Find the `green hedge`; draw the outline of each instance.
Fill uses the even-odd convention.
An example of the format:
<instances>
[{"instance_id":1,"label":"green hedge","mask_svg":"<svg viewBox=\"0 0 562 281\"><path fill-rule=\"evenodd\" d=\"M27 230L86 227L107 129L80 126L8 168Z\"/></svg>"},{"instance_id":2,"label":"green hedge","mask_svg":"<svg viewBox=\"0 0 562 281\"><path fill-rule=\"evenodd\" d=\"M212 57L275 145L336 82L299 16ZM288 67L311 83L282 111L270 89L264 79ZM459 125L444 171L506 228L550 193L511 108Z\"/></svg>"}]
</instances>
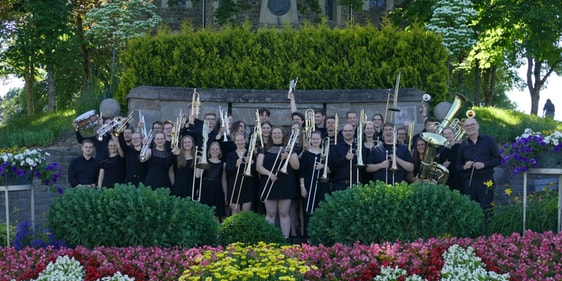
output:
<instances>
[{"instance_id":1,"label":"green hedge","mask_svg":"<svg viewBox=\"0 0 562 281\"><path fill-rule=\"evenodd\" d=\"M438 36L425 31L421 26L404 31L389 25L382 27L352 25L345 28L331 28L326 25L305 25L297 30L288 26L282 29L264 28L255 31L247 24L240 27L226 27L218 31L207 29L194 31L189 29L179 34L160 33L155 36L133 39L121 54L120 60L124 68L117 96L122 103L128 91L137 86L152 86L251 89L286 89L289 80L299 76L299 89L351 89L390 88L394 87L397 74L401 71L401 87L415 87L432 94L434 100L446 100L447 84L447 52Z\"/></svg>"},{"instance_id":2,"label":"green hedge","mask_svg":"<svg viewBox=\"0 0 562 281\"><path fill-rule=\"evenodd\" d=\"M113 188L75 188L65 190L64 194L56 199L48 212L48 228L54 230L56 240L64 240L70 245L80 245L90 248L98 246L120 247L129 246L163 246L168 247L177 245L181 247L193 247L203 245L215 245L218 233L218 224L215 220L213 211L210 207L187 199L170 196L168 189L160 189L154 190L141 184L138 188L132 185L117 185Z\"/></svg>"},{"instance_id":3,"label":"green hedge","mask_svg":"<svg viewBox=\"0 0 562 281\"><path fill-rule=\"evenodd\" d=\"M313 243L321 243L329 245L336 243L352 244L358 241L365 243L380 243L397 240L410 241L420 238L443 237L474 237L482 234L482 229L484 216L479 204L462 195L457 191L451 191L448 186L417 183L409 185L404 182L393 186L384 184L380 182L336 192L326 198L326 202L321 202L311 218L308 230L310 238Z\"/></svg>"},{"instance_id":4,"label":"green hedge","mask_svg":"<svg viewBox=\"0 0 562 281\"><path fill-rule=\"evenodd\" d=\"M264 216L250 211L244 211L238 214L234 214L226 219L221 225L219 229L219 243L225 246L232 243L239 242L247 244L257 244L260 242L270 243L285 244L286 242L279 228L272 224L266 221Z\"/></svg>"}]
</instances>

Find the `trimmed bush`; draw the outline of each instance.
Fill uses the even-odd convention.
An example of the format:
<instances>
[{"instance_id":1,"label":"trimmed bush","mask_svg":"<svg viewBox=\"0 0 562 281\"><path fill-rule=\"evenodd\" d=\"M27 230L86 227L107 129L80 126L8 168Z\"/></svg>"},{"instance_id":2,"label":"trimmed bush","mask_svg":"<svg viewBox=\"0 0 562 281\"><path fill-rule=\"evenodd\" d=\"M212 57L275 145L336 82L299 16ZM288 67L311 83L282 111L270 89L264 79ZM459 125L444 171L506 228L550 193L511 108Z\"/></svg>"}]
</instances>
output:
<instances>
[{"instance_id":1,"label":"trimmed bush","mask_svg":"<svg viewBox=\"0 0 562 281\"><path fill-rule=\"evenodd\" d=\"M239 242L252 245L260 242L271 243L285 244L286 242L279 228L271 224L265 220L264 216L248 211L244 211L238 214L235 214L227 218L220 227L219 232L219 241L221 245L227 245L232 243Z\"/></svg>"},{"instance_id":2,"label":"trimmed bush","mask_svg":"<svg viewBox=\"0 0 562 281\"><path fill-rule=\"evenodd\" d=\"M171 246L190 247L215 244L218 231L218 225L214 218L214 211L209 207L190 200L169 195L169 190L165 188L154 190L141 184L138 188L132 185L117 185L111 189L84 188L80 187L66 190L62 196L56 198L48 213L48 228L54 231L56 240L64 240L70 245L80 245L90 248L98 246L123 247L128 246Z\"/></svg>"},{"instance_id":3,"label":"trimmed bush","mask_svg":"<svg viewBox=\"0 0 562 281\"><path fill-rule=\"evenodd\" d=\"M416 183L409 185L404 182L394 185L387 185L382 182L370 183L371 184L336 192L328 196L325 201L320 203L310 220L308 231L312 242L330 245L340 242L346 244L352 244L357 241L364 243L380 243L397 240L410 241L420 238L443 237L473 237L481 235L484 216L479 205L456 191L451 191L448 186L423 183Z\"/></svg>"}]
</instances>

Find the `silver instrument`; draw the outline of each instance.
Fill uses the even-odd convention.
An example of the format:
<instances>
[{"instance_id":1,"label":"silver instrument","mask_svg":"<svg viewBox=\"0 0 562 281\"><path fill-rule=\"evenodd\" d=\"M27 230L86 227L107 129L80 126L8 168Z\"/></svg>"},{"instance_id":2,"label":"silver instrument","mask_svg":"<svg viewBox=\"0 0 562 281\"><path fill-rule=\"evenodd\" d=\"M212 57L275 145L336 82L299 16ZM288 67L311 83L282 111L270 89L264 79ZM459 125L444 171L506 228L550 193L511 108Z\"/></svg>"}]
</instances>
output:
<instances>
[{"instance_id":1,"label":"silver instrument","mask_svg":"<svg viewBox=\"0 0 562 281\"><path fill-rule=\"evenodd\" d=\"M152 129L151 129L148 134L146 143L143 143L139 156L139 160L144 163L147 159L146 160L146 155L148 148L149 148L154 136L153 137Z\"/></svg>"},{"instance_id":2,"label":"silver instrument","mask_svg":"<svg viewBox=\"0 0 562 281\"><path fill-rule=\"evenodd\" d=\"M290 81L290 83L288 95L288 99L290 99L290 94L294 93L294 91L297 85L299 77L297 77L297 78Z\"/></svg>"}]
</instances>

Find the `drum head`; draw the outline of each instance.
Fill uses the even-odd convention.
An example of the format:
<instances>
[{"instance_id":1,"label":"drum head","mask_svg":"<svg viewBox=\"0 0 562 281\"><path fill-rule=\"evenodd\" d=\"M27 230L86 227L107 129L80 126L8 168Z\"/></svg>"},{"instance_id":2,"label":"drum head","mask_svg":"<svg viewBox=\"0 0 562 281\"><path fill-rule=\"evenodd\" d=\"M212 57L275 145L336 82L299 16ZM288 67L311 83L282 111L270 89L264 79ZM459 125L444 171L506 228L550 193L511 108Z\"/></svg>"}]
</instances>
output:
<instances>
[{"instance_id":1,"label":"drum head","mask_svg":"<svg viewBox=\"0 0 562 281\"><path fill-rule=\"evenodd\" d=\"M88 111L82 114L75 119L75 121L78 121L76 122L83 120L85 120L96 114L96 112L95 110L92 110Z\"/></svg>"}]
</instances>

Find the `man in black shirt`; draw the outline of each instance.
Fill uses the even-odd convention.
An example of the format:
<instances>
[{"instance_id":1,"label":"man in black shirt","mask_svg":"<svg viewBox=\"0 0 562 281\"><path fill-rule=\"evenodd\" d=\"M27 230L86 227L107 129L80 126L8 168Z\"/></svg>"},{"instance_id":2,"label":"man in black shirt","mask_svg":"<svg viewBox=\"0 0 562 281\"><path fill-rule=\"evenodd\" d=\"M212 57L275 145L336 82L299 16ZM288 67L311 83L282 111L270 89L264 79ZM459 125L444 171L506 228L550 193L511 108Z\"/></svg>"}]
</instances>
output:
<instances>
[{"instance_id":1,"label":"man in black shirt","mask_svg":"<svg viewBox=\"0 0 562 281\"><path fill-rule=\"evenodd\" d=\"M393 184L398 183L407 179L407 173L414 171L414 166L412 157L408 149L405 145L399 144L394 145L395 139L395 127L393 123L385 123L383 127L383 141L378 144L369 155L368 163L366 171L373 174L373 181L382 181L388 184ZM396 170L392 169L393 164L392 160L396 161ZM396 153L392 153L394 148L396 149ZM392 159L394 155L396 159Z\"/></svg>"},{"instance_id":2,"label":"man in black shirt","mask_svg":"<svg viewBox=\"0 0 562 281\"><path fill-rule=\"evenodd\" d=\"M343 190L358 182L357 177L358 174L355 166L357 162L356 151L357 147L353 137L354 135L354 128L352 124L348 123L343 126L342 133L343 140L336 145L332 146L329 155L329 165L332 175L333 182L332 191Z\"/></svg>"},{"instance_id":3,"label":"man in black shirt","mask_svg":"<svg viewBox=\"0 0 562 281\"><path fill-rule=\"evenodd\" d=\"M89 139L83 139L81 146L82 155L78 157L71 160L69 164L68 171L68 180L72 188L79 185L95 187L97 183L98 179L99 167L98 161L93 157L93 153L95 145L93 140Z\"/></svg>"},{"instance_id":4,"label":"man in black shirt","mask_svg":"<svg viewBox=\"0 0 562 281\"><path fill-rule=\"evenodd\" d=\"M458 170L463 172L464 178L464 192L471 197L471 199L479 203L486 216L491 215L487 211L490 209L494 200L495 187L494 176L494 167L500 164L501 156L497 144L493 138L479 133L479 125L475 118L467 118L463 125L468 138L463 142L459 148L457 167Z\"/></svg>"}]
</instances>

